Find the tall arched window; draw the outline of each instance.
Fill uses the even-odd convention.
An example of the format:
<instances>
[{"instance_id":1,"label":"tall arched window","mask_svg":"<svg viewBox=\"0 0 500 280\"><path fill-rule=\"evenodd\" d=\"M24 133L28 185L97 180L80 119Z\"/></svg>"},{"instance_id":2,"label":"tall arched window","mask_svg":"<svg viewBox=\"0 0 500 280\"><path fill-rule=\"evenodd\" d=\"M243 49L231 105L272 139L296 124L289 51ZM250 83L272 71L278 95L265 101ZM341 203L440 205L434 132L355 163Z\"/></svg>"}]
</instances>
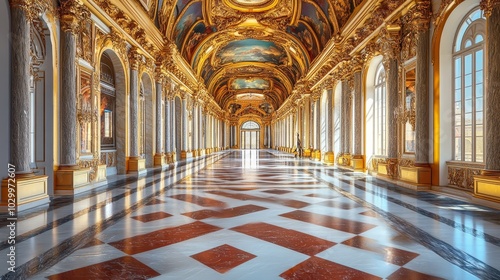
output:
<instances>
[{"instance_id":1,"label":"tall arched window","mask_svg":"<svg viewBox=\"0 0 500 280\"><path fill-rule=\"evenodd\" d=\"M386 155L387 149L387 144L386 127L387 123L386 114L386 77L385 70L381 62L377 67L375 78L375 101L374 112L375 128L374 132L375 136L374 138L375 152L376 155Z\"/></svg>"},{"instance_id":2,"label":"tall arched window","mask_svg":"<svg viewBox=\"0 0 500 280\"><path fill-rule=\"evenodd\" d=\"M484 80L484 49L485 27L485 18L481 10L477 9L466 16L457 32L453 49L454 73L454 96L453 100L454 124L453 134L454 146L454 160L463 161L482 162L484 151L483 124Z\"/></svg>"},{"instance_id":3,"label":"tall arched window","mask_svg":"<svg viewBox=\"0 0 500 280\"><path fill-rule=\"evenodd\" d=\"M114 149L116 144L115 129L116 118L115 114L116 106L115 79L115 75L113 65L111 59L108 54L104 53L101 59L100 85L101 93L100 111L101 123L101 146L103 150L110 149Z\"/></svg>"}]
</instances>

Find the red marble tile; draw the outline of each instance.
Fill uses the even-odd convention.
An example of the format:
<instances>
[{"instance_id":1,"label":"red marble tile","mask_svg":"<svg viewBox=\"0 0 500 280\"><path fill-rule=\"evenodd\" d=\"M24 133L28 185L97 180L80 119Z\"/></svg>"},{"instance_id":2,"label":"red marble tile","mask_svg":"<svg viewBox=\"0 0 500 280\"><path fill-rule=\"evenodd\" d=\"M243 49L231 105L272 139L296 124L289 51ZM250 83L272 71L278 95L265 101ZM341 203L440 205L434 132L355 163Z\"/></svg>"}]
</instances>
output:
<instances>
[{"instance_id":1,"label":"red marble tile","mask_svg":"<svg viewBox=\"0 0 500 280\"><path fill-rule=\"evenodd\" d=\"M162 219L169 217L173 216L172 215L164 212L153 212L155 213L150 213L142 215L140 215L132 217L131 218L142 222L144 223Z\"/></svg>"},{"instance_id":2,"label":"red marble tile","mask_svg":"<svg viewBox=\"0 0 500 280\"><path fill-rule=\"evenodd\" d=\"M225 203L221 201L209 198L197 196L198 195L184 194L176 194L178 195L169 196L172 198L191 203L199 205L205 207L217 207L221 208L226 206L226 203Z\"/></svg>"},{"instance_id":3,"label":"red marble tile","mask_svg":"<svg viewBox=\"0 0 500 280\"><path fill-rule=\"evenodd\" d=\"M190 217L194 219L201 220L207 218L230 218L239 216L268 209L260 206L252 205L246 205L242 206L215 211L216 210L203 210L185 213L181 214Z\"/></svg>"},{"instance_id":4,"label":"red marble tile","mask_svg":"<svg viewBox=\"0 0 500 280\"><path fill-rule=\"evenodd\" d=\"M175 227L162 229L149 233L132 237L126 238L122 240L109 243L112 246L126 253L131 255L140 253L166 246L180 242L203 235L220 230L221 228L198 221L192 223Z\"/></svg>"},{"instance_id":5,"label":"red marble tile","mask_svg":"<svg viewBox=\"0 0 500 280\"><path fill-rule=\"evenodd\" d=\"M355 280L364 280L381 279L381 278L355 269L314 256L282 273L280 276L285 279L295 280L303 280L307 279L316 280L335 280L337 279L342 280L346 279Z\"/></svg>"},{"instance_id":6,"label":"red marble tile","mask_svg":"<svg viewBox=\"0 0 500 280\"><path fill-rule=\"evenodd\" d=\"M311 193L313 194L304 195L308 197L320 198L327 199L332 199L337 198L340 196L331 195L321 194Z\"/></svg>"},{"instance_id":7,"label":"red marble tile","mask_svg":"<svg viewBox=\"0 0 500 280\"><path fill-rule=\"evenodd\" d=\"M303 201L295 200L291 200L283 199L275 197L269 198L262 197L239 193L232 193L221 191L209 191L208 193L227 197L244 201L249 200L259 201L279 204L294 208L301 208L311 205L308 203Z\"/></svg>"},{"instance_id":8,"label":"red marble tile","mask_svg":"<svg viewBox=\"0 0 500 280\"><path fill-rule=\"evenodd\" d=\"M104 262L57 274L49 276L48 279L53 280L86 280L91 279L95 280L124 279L149 279L160 275L159 273L130 256L126 256Z\"/></svg>"},{"instance_id":9,"label":"red marble tile","mask_svg":"<svg viewBox=\"0 0 500 280\"><path fill-rule=\"evenodd\" d=\"M256 257L255 255L249 253L236 248L226 244L211 249L191 256L193 258L207 266L215 270L220 273L224 273L232 269L237 266L246 262Z\"/></svg>"},{"instance_id":10,"label":"red marble tile","mask_svg":"<svg viewBox=\"0 0 500 280\"><path fill-rule=\"evenodd\" d=\"M337 230L351 233L358 234L373 228L377 226L371 224L330 216L317 214L300 210L297 210L292 212L281 214L280 216L322 226Z\"/></svg>"},{"instance_id":11,"label":"red marble tile","mask_svg":"<svg viewBox=\"0 0 500 280\"><path fill-rule=\"evenodd\" d=\"M417 257L419 254L411 252L396 248L385 246L378 243L377 240L361 236L356 236L352 238L341 243L342 244L374 252L380 254L384 255L385 261L397 265L402 266Z\"/></svg>"},{"instance_id":12,"label":"red marble tile","mask_svg":"<svg viewBox=\"0 0 500 280\"><path fill-rule=\"evenodd\" d=\"M396 271L388 277L385 279L392 280L397 280L401 279L410 280L439 280L444 279L446 278L441 278L418 272L402 267Z\"/></svg>"},{"instance_id":13,"label":"red marble tile","mask_svg":"<svg viewBox=\"0 0 500 280\"><path fill-rule=\"evenodd\" d=\"M349 203L350 202L342 202L334 200L327 200L329 201L325 201L315 204L329 207L342 209L347 210L349 210L357 207L361 207L360 205L353 202Z\"/></svg>"},{"instance_id":14,"label":"red marble tile","mask_svg":"<svg viewBox=\"0 0 500 280\"><path fill-rule=\"evenodd\" d=\"M277 194L284 194L289 193L292 191L284 190L275 189L271 190L268 190L262 191L266 193Z\"/></svg>"},{"instance_id":15,"label":"red marble tile","mask_svg":"<svg viewBox=\"0 0 500 280\"><path fill-rule=\"evenodd\" d=\"M253 223L231 228L231 230L239 232L289 249L311 256L323 251L337 244L336 243L329 241L297 231L283 228L265 223Z\"/></svg>"}]
</instances>

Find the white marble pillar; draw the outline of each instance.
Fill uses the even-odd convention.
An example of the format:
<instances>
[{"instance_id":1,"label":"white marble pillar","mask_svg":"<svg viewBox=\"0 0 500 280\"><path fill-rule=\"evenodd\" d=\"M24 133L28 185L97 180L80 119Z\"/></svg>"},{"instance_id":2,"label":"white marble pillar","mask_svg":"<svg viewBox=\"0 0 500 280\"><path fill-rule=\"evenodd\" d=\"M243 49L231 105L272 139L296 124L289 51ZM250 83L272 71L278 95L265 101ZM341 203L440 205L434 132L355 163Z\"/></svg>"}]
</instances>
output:
<instances>
[{"instance_id":1,"label":"white marble pillar","mask_svg":"<svg viewBox=\"0 0 500 280\"><path fill-rule=\"evenodd\" d=\"M163 76L158 76L156 80L156 154L162 155L164 152L164 144L163 129L164 117L163 110L164 106L163 97L163 86L162 88Z\"/></svg>"},{"instance_id":2,"label":"white marble pillar","mask_svg":"<svg viewBox=\"0 0 500 280\"><path fill-rule=\"evenodd\" d=\"M182 151L187 152L188 148L189 134L188 136L189 130L188 123L188 119L187 102L188 102L187 98L187 94L184 94L182 100L182 107L181 111L182 115L182 122L181 122L183 138L181 147Z\"/></svg>"},{"instance_id":3,"label":"white marble pillar","mask_svg":"<svg viewBox=\"0 0 500 280\"><path fill-rule=\"evenodd\" d=\"M353 94L354 102L354 146L353 155L362 155L363 139L363 133L362 135L363 127L363 108L362 106L363 102L362 85L362 81L361 68L355 70L353 75L354 85L354 96Z\"/></svg>"},{"instance_id":4,"label":"white marble pillar","mask_svg":"<svg viewBox=\"0 0 500 280\"><path fill-rule=\"evenodd\" d=\"M136 158L139 156L138 129L138 111L139 107L138 102L139 87L138 80L138 70L141 59L140 55L134 46L129 52L130 72L130 93L129 100L130 104L129 113L129 127L130 131L129 135L130 147L130 158Z\"/></svg>"},{"instance_id":5,"label":"white marble pillar","mask_svg":"<svg viewBox=\"0 0 500 280\"><path fill-rule=\"evenodd\" d=\"M333 114L332 116L333 110L333 92L331 89L327 91L326 95L327 95L324 116L325 116L326 136L325 138L326 142L326 151L324 152L332 152L333 154Z\"/></svg>"},{"instance_id":6,"label":"white marble pillar","mask_svg":"<svg viewBox=\"0 0 500 280\"><path fill-rule=\"evenodd\" d=\"M171 112L172 110L170 98L167 96L171 93L167 93L167 95L165 98L165 118L164 122L165 140L165 147L166 153L171 153L172 151L172 139L174 131L173 130L171 123Z\"/></svg>"},{"instance_id":7,"label":"white marble pillar","mask_svg":"<svg viewBox=\"0 0 500 280\"><path fill-rule=\"evenodd\" d=\"M196 102L193 107L192 118L193 116L192 127L192 145L193 155L197 155L199 137L198 130L198 108L199 106Z\"/></svg>"},{"instance_id":8,"label":"white marble pillar","mask_svg":"<svg viewBox=\"0 0 500 280\"><path fill-rule=\"evenodd\" d=\"M321 127L320 129L321 123L321 114L324 113L320 111L320 99L319 96L315 103L315 111L316 113L315 118L316 116L315 123L316 127L315 128L315 137L316 144L315 142L316 148L316 149L321 150L321 142L320 144L321 139L320 135Z\"/></svg>"},{"instance_id":9,"label":"white marble pillar","mask_svg":"<svg viewBox=\"0 0 500 280\"><path fill-rule=\"evenodd\" d=\"M10 128L11 132L11 147L10 152L11 162L16 168L16 174L23 174L32 173L30 166L30 101L30 23L28 16L30 7L21 1L11 1L11 5L10 9L11 15L11 31L13 35L11 38L11 90L11 124Z\"/></svg>"}]
</instances>

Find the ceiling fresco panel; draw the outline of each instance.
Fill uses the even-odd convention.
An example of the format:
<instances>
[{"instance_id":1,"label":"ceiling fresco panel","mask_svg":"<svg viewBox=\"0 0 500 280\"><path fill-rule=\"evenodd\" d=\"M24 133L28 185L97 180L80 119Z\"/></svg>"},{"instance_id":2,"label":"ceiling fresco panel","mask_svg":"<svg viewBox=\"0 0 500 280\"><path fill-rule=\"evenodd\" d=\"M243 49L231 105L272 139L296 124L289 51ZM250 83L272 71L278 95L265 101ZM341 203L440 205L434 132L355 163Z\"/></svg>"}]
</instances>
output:
<instances>
[{"instance_id":1,"label":"ceiling fresco panel","mask_svg":"<svg viewBox=\"0 0 500 280\"><path fill-rule=\"evenodd\" d=\"M182 13L178 20L173 33L173 38L178 48L180 49L182 48L182 44L190 29L197 21L202 20L202 2L196 2L191 4L190 4L188 8Z\"/></svg>"},{"instance_id":2,"label":"ceiling fresco panel","mask_svg":"<svg viewBox=\"0 0 500 280\"><path fill-rule=\"evenodd\" d=\"M291 34L297 38L302 44L307 51L309 57L309 61L312 61L320 52L318 39L314 31L303 22L299 22L297 26L289 26L286 31Z\"/></svg>"},{"instance_id":3,"label":"ceiling fresco panel","mask_svg":"<svg viewBox=\"0 0 500 280\"><path fill-rule=\"evenodd\" d=\"M183 45L182 52L183 57L185 58L187 62L191 62L191 61L196 50L198 45L206 38L211 34L217 31L215 27L211 26L206 26L201 20L195 24L190 33L188 38L187 36Z\"/></svg>"},{"instance_id":4,"label":"ceiling fresco panel","mask_svg":"<svg viewBox=\"0 0 500 280\"><path fill-rule=\"evenodd\" d=\"M235 90L246 89L254 89L263 90L268 89L270 88L270 84L269 80L261 78L237 78L231 81L231 89Z\"/></svg>"},{"instance_id":5,"label":"ceiling fresco panel","mask_svg":"<svg viewBox=\"0 0 500 280\"><path fill-rule=\"evenodd\" d=\"M322 48L324 47L331 36L332 35L330 29L328 22L323 13L315 4L308 2L302 2L302 10L301 19L309 24L314 30L318 38Z\"/></svg>"},{"instance_id":6,"label":"ceiling fresco panel","mask_svg":"<svg viewBox=\"0 0 500 280\"><path fill-rule=\"evenodd\" d=\"M287 55L284 49L273 42L251 39L246 39L238 41L231 42L221 49L216 55L216 65L221 65L240 62L266 62L278 65L283 65L287 64Z\"/></svg>"}]
</instances>

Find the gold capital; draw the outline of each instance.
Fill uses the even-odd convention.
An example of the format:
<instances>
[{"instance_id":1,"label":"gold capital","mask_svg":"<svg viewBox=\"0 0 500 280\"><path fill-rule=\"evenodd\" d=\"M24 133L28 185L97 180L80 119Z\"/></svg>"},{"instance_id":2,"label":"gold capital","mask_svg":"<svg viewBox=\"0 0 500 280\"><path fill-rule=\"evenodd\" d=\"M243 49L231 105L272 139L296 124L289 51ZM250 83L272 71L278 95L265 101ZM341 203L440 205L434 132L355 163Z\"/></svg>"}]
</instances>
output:
<instances>
[{"instance_id":1,"label":"gold capital","mask_svg":"<svg viewBox=\"0 0 500 280\"><path fill-rule=\"evenodd\" d=\"M492 10L500 4L500 0L481 0L480 4L480 8L484 11L484 15L488 18L491 14Z\"/></svg>"},{"instance_id":2,"label":"gold capital","mask_svg":"<svg viewBox=\"0 0 500 280\"><path fill-rule=\"evenodd\" d=\"M130 67L133 70L138 70L139 68L140 63L142 60L142 56L138 51L136 47L132 47L130 50L128 55Z\"/></svg>"},{"instance_id":3,"label":"gold capital","mask_svg":"<svg viewBox=\"0 0 500 280\"><path fill-rule=\"evenodd\" d=\"M61 5L59 9L60 16L61 26L62 31L66 32L77 33L79 29L81 20L83 15L88 13L88 10L83 5L80 0L65 0L67 1L62 1Z\"/></svg>"}]
</instances>

